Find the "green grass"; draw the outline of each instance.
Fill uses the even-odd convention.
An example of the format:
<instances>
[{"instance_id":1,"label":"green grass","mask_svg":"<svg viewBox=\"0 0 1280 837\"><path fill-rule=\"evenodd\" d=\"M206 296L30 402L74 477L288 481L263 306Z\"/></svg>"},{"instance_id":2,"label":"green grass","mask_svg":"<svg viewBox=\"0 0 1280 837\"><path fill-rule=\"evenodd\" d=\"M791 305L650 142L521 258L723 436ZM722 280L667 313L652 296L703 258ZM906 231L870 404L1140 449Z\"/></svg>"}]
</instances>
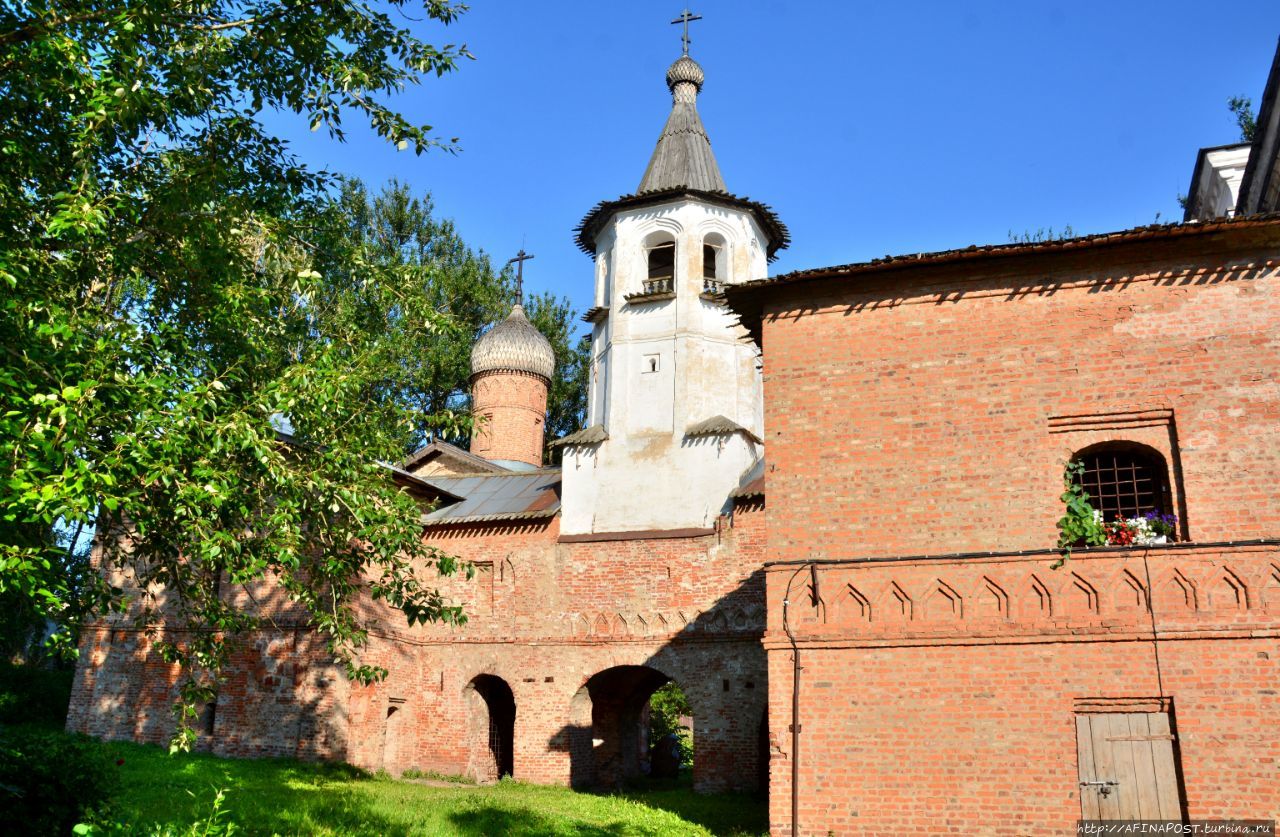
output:
<instances>
[{"instance_id":1,"label":"green grass","mask_svg":"<svg viewBox=\"0 0 1280 837\"><path fill-rule=\"evenodd\" d=\"M279 760L236 760L197 754L172 756L159 748L126 743L104 744L117 759L123 759L121 792L115 800L114 819L142 832L159 823L181 827L209 814L217 788L226 790L225 810L246 835L564 835L571 837L646 837L650 835L760 834L768 829L762 800L740 795L697 796L683 783L655 784L612 795L582 793L559 787L538 786L506 781L494 786L435 787L370 775L352 767Z\"/></svg>"}]
</instances>

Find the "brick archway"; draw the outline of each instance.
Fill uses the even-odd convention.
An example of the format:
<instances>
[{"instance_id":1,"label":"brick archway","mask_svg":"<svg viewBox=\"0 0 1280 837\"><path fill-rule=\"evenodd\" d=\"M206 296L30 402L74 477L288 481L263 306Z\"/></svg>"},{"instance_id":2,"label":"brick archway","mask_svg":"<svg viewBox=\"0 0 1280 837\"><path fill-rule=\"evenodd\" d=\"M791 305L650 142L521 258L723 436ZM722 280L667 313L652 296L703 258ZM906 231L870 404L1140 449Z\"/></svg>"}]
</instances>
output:
<instances>
[{"instance_id":1,"label":"brick archway","mask_svg":"<svg viewBox=\"0 0 1280 837\"><path fill-rule=\"evenodd\" d=\"M574 732L570 748L572 784L581 787L616 786L646 773L648 761L648 702L654 692L673 678L651 667L636 665L620 665L603 670L589 678L573 697L570 709Z\"/></svg>"},{"instance_id":2,"label":"brick archway","mask_svg":"<svg viewBox=\"0 0 1280 837\"><path fill-rule=\"evenodd\" d=\"M505 776L514 776L514 731L516 708L513 692L505 680L493 674L481 674L471 679L465 690L469 720L468 735L469 743L468 774L480 782L495 782Z\"/></svg>"}]
</instances>

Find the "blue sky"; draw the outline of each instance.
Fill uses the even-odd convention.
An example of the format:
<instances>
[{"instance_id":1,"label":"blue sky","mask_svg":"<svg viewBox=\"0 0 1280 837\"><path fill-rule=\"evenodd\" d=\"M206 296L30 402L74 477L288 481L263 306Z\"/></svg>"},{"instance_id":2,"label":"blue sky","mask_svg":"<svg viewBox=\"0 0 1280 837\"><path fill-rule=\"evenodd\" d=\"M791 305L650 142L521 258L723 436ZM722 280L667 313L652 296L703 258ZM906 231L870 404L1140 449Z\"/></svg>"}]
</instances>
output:
<instances>
[{"instance_id":1,"label":"blue sky","mask_svg":"<svg viewBox=\"0 0 1280 837\"><path fill-rule=\"evenodd\" d=\"M692 25L692 53L708 75L698 106L729 190L771 204L792 232L793 244L770 268L775 273L904 253L1007 241L1010 233L1068 225L1081 234L1182 218L1175 198L1186 191L1197 149L1238 139L1225 100L1239 93L1258 103L1280 32L1280 3L1235 1L1228 6L1185 2L860 3L705 0L691 7L705 19ZM451 76L428 79L393 100L413 120L434 125L441 137L460 137L460 154L400 152L351 120L346 144L307 130L305 118L272 118L271 124L313 166L360 177L375 188L393 175L435 198L437 214L454 218L467 241L503 261L523 245L537 257L525 267L527 287L568 296L580 311L588 306L593 266L572 244L572 228L594 204L635 190L670 107L664 70L680 53L677 2L531 2L472 0L472 9L451 27L414 26L430 43L466 43L476 57Z\"/></svg>"}]
</instances>

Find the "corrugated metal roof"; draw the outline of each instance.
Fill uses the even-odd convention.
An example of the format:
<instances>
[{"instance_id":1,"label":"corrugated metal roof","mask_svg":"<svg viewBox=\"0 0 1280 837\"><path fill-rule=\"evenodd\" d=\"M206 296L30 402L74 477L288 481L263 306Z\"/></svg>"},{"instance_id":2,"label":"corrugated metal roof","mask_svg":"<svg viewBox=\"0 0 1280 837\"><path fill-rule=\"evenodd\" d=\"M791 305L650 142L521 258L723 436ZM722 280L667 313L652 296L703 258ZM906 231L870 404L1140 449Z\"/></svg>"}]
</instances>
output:
<instances>
[{"instance_id":1,"label":"corrugated metal roof","mask_svg":"<svg viewBox=\"0 0 1280 837\"><path fill-rule=\"evenodd\" d=\"M760 458L743 474L738 487L731 492L730 496L734 498L747 498L765 495L765 458Z\"/></svg>"},{"instance_id":2,"label":"corrugated metal roof","mask_svg":"<svg viewBox=\"0 0 1280 837\"><path fill-rule=\"evenodd\" d=\"M696 423L687 428L685 435L689 437L724 435L735 433L742 433L755 442L762 444L762 440L752 431L732 420L722 415L718 415Z\"/></svg>"},{"instance_id":3,"label":"corrugated metal roof","mask_svg":"<svg viewBox=\"0 0 1280 837\"><path fill-rule=\"evenodd\" d=\"M542 518L551 517L559 512L561 473L559 469L453 477L434 477L423 480L441 491L464 499L423 515L422 521L425 525L493 520Z\"/></svg>"},{"instance_id":4,"label":"corrugated metal roof","mask_svg":"<svg viewBox=\"0 0 1280 837\"><path fill-rule=\"evenodd\" d=\"M598 444L608 439L608 434L602 425L596 424L567 435L550 443L550 447L574 445L585 445Z\"/></svg>"}]
</instances>

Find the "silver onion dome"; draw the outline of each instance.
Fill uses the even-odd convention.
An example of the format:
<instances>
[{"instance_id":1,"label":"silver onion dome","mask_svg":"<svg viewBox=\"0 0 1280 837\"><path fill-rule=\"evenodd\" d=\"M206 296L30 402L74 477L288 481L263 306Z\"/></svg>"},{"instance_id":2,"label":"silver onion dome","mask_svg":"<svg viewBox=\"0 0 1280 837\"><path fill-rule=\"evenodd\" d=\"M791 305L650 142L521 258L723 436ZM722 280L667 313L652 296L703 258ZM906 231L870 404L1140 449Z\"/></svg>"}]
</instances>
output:
<instances>
[{"instance_id":1,"label":"silver onion dome","mask_svg":"<svg viewBox=\"0 0 1280 837\"><path fill-rule=\"evenodd\" d=\"M692 83L700 93L705 79L705 73L699 64L687 55L684 55L671 64L666 74L667 87L674 92L677 84L684 82Z\"/></svg>"},{"instance_id":2,"label":"silver onion dome","mask_svg":"<svg viewBox=\"0 0 1280 837\"><path fill-rule=\"evenodd\" d=\"M473 377L482 373L500 370L523 372L540 376L549 381L552 377L555 365L555 356L549 341L530 323L521 304L516 304L507 318L496 325L476 342L471 352L471 373Z\"/></svg>"}]
</instances>

